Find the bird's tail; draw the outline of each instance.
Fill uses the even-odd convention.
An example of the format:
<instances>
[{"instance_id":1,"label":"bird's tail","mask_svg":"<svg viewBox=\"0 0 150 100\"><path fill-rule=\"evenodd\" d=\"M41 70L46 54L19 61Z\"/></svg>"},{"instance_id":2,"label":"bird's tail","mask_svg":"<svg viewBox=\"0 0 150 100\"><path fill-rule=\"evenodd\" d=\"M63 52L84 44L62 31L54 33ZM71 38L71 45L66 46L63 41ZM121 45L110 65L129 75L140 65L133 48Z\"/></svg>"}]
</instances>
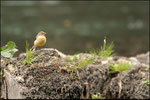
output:
<instances>
[{"instance_id":1,"label":"bird's tail","mask_svg":"<svg viewBox=\"0 0 150 100\"><path fill-rule=\"evenodd\" d=\"M32 46L31 51L33 51L34 52L36 48L36 46Z\"/></svg>"}]
</instances>

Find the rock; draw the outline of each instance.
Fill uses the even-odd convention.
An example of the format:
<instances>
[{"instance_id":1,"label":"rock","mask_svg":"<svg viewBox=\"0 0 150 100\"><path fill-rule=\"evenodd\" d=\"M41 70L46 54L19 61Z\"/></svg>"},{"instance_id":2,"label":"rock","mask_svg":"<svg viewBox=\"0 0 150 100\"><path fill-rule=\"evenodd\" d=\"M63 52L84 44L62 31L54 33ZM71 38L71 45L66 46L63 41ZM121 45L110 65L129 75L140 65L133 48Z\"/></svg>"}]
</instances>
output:
<instances>
[{"instance_id":1,"label":"rock","mask_svg":"<svg viewBox=\"0 0 150 100\"><path fill-rule=\"evenodd\" d=\"M15 67L14 69L13 64L9 64L7 67L7 69L11 72L15 71Z\"/></svg>"},{"instance_id":2,"label":"rock","mask_svg":"<svg viewBox=\"0 0 150 100\"><path fill-rule=\"evenodd\" d=\"M150 52L145 53L147 54L142 53L144 54L139 54L135 57L141 62L139 63L143 63L149 65L150 64L149 60L150 54Z\"/></svg>"},{"instance_id":3,"label":"rock","mask_svg":"<svg viewBox=\"0 0 150 100\"><path fill-rule=\"evenodd\" d=\"M124 72L118 74L117 77L112 78L111 82L106 86L103 88L105 88L103 92L104 92L104 93L107 98L105 99L110 99L111 97L111 99L115 98L115 99L119 98L124 99L146 99L150 98L149 93L150 95L149 86L144 86L143 82L144 80L142 79L150 79L148 78L149 76L149 72L146 68L145 66L138 66L136 67L132 67L131 70L126 71L122 71ZM141 74L144 72L146 74Z\"/></svg>"},{"instance_id":4,"label":"rock","mask_svg":"<svg viewBox=\"0 0 150 100\"><path fill-rule=\"evenodd\" d=\"M5 100L6 98L13 99L24 99L26 98L22 95L21 94L22 91L24 91L24 87L20 85L19 84L10 73L6 70L4 70L5 75L5 79L2 85L2 96Z\"/></svg>"},{"instance_id":5,"label":"rock","mask_svg":"<svg viewBox=\"0 0 150 100\"><path fill-rule=\"evenodd\" d=\"M115 98L122 99L146 99L150 98L149 94L149 90L148 86L144 86L143 81L148 79L149 73L147 66L149 63L148 59L149 53L138 55L135 57L119 57L121 56L110 57L107 59L93 55L80 53L78 58L76 61L79 59L83 59L93 57L97 58L97 61L93 62L94 63L89 64L82 69L76 69L76 62L67 60L74 56L70 55L66 55L55 49L50 48L46 48L35 51L34 57L39 55L43 56L41 57L30 64L24 65L22 63L25 59L25 54L20 54L17 58L8 60L4 64L4 58L0 61L3 62L1 66L5 76L5 80L3 80L2 87L2 97L5 99L91 99L91 95L94 94L101 93L104 98L109 99L117 99ZM111 74L108 63L112 61L114 63L126 62L131 64L133 67L129 70L121 72Z\"/></svg>"},{"instance_id":6,"label":"rock","mask_svg":"<svg viewBox=\"0 0 150 100\"><path fill-rule=\"evenodd\" d=\"M129 60L131 61L131 65L135 66L139 66L140 64L141 63L137 60L138 59L134 57L130 57Z\"/></svg>"},{"instance_id":7,"label":"rock","mask_svg":"<svg viewBox=\"0 0 150 100\"><path fill-rule=\"evenodd\" d=\"M60 57L65 58L66 56L66 55L56 49L50 48L45 48L41 49L44 50L53 51L53 50L57 52L60 56Z\"/></svg>"}]
</instances>

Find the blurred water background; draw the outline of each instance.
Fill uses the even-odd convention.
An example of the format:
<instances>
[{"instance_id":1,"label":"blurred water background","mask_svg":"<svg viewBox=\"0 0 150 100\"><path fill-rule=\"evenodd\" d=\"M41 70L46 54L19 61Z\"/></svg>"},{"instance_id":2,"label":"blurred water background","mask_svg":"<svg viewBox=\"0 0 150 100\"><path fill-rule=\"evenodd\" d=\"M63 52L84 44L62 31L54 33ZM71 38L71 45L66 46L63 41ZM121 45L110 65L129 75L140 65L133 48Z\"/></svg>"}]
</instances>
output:
<instances>
[{"instance_id":1,"label":"blurred water background","mask_svg":"<svg viewBox=\"0 0 150 100\"><path fill-rule=\"evenodd\" d=\"M87 51L93 49L97 49L103 45L103 40L105 35L107 37L107 41L109 42L113 41L115 45L115 51L117 55L128 56L133 56L139 53L144 53L149 51L149 5L148 1L106 1L108 2L102 1L92 1L94 2L88 1L57 1L2 1L1 4L1 46L5 45L9 41L15 42L19 50L16 55L22 52L25 52L25 45L26 39L30 44L30 48L32 45L36 35L39 31L43 31L47 32L47 44L43 47L51 48L55 48L61 51L66 54L73 54Z\"/></svg>"}]
</instances>

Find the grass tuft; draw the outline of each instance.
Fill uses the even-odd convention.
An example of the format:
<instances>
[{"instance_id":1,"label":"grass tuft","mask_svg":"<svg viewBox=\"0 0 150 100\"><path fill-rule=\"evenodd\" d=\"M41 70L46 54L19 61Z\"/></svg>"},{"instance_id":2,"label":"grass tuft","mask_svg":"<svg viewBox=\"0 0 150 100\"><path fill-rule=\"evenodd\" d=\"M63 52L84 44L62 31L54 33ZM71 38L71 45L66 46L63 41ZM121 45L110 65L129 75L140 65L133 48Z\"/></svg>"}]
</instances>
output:
<instances>
[{"instance_id":1,"label":"grass tuft","mask_svg":"<svg viewBox=\"0 0 150 100\"><path fill-rule=\"evenodd\" d=\"M31 51L31 49L29 49L29 45L26 40L26 57L24 62L22 63L25 64L29 64L36 60L37 59L38 59L42 56L37 56L33 58L34 52Z\"/></svg>"},{"instance_id":2,"label":"grass tuft","mask_svg":"<svg viewBox=\"0 0 150 100\"><path fill-rule=\"evenodd\" d=\"M110 44L107 44L106 37L104 39L104 43L102 47L98 50L96 50L94 49L89 52L92 54L96 54L94 55L100 56L106 59L109 57L114 55L114 49L113 51L114 45L112 41Z\"/></svg>"}]
</instances>

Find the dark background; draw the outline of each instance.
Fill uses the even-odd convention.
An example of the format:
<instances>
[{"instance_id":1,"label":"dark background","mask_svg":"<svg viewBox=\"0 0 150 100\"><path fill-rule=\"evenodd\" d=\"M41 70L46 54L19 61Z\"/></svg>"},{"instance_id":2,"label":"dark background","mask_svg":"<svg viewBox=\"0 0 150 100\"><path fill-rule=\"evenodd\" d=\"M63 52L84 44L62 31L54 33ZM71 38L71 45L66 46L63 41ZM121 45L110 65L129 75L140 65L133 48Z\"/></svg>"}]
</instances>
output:
<instances>
[{"instance_id":1,"label":"dark background","mask_svg":"<svg viewBox=\"0 0 150 100\"><path fill-rule=\"evenodd\" d=\"M16 55L22 52L25 52L25 45L26 39L30 43L30 47L32 46L36 35L39 31L43 31L47 32L47 44L43 47L51 48L55 48L62 52L66 54L73 54L88 51L92 49L97 49L104 44L103 43L104 36L106 36L108 42L114 42L115 46L115 51L117 55L128 56L133 56L139 53L144 53L149 51L149 1L106 1L108 2L100 1L92 1L94 2L88 1L57 1L2 1L1 4L1 46L5 45L9 41L15 42L19 50Z\"/></svg>"}]
</instances>

